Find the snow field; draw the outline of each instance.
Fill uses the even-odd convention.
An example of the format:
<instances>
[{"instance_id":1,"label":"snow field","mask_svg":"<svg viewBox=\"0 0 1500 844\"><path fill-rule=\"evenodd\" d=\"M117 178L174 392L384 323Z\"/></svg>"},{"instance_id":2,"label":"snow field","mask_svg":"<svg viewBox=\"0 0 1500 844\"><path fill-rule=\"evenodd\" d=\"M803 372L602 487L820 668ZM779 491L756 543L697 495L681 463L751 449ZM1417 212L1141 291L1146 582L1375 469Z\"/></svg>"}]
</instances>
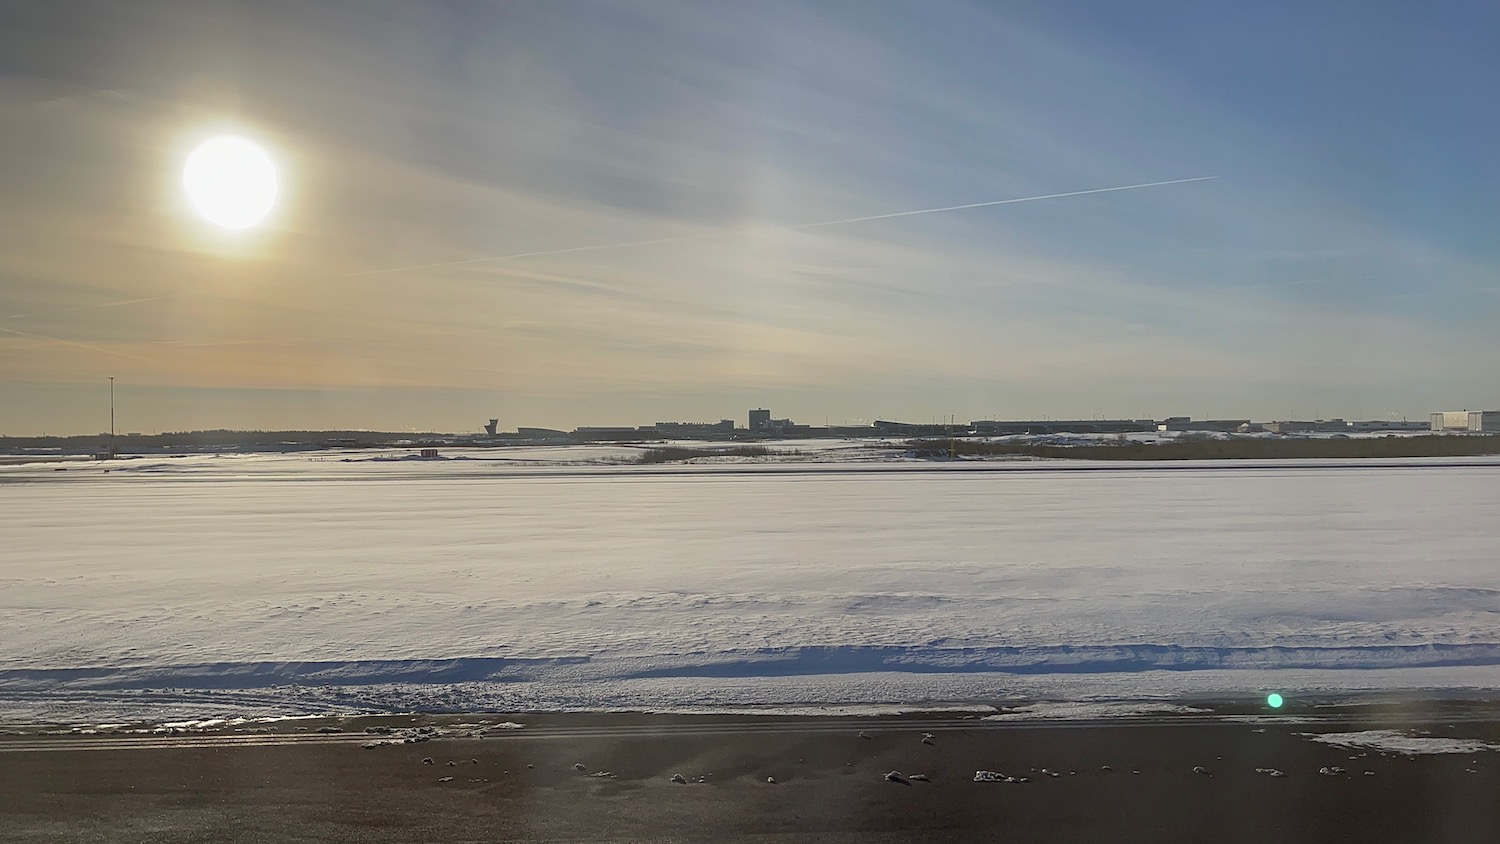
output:
<instances>
[{"instance_id":1,"label":"snow field","mask_svg":"<svg viewBox=\"0 0 1500 844\"><path fill-rule=\"evenodd\" d=\"M1108 688L1160 689L1162 673L1314 671L1321 685L1359 687L1375 672L1452 669L1466 686L1500 667L1500 469L1484 466L1198 468L1191 471L1121 468L1103 472L817 471L789 475L728 471L601 475L550 469L496 477L404 464L330 464L281 456L191 459L190 469L89 476L9 470L0 480L0 694L113 689L257 689L288 684L428 688L480 683L542 688L549 699L612 684L644 684L641 705L661 705L661 685L683 689L683 703L795 703L791 697L722 694L737 681L823 678L795 686L807 703L843 699L860 677L898 675L903 696L930 674L936 689L968 674L986 689L1105 676Z\"/></svg>"}]
</instances>

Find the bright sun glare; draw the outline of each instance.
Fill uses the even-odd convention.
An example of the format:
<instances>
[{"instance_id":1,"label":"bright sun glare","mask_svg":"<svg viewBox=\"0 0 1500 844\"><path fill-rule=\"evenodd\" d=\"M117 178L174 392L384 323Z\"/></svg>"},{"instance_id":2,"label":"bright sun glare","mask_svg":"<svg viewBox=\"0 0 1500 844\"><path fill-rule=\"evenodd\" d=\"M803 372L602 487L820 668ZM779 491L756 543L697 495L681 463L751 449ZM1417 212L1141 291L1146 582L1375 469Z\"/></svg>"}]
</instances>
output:
<instances>
[{"instance_id":1,"label":"bright sun glare","mask_svg":"<svg viewBox=\"0 0 1500 844\"><path fill-rule=\"evenodd\" d=\"M226 229L245 229L261 221L272 208L277 194L277 175L275 167L268 155L258 146L242 138L222 135L204 142L188 157L183 173L184 188L194 207L207 220Z\"/></svg>"}]
</instances>

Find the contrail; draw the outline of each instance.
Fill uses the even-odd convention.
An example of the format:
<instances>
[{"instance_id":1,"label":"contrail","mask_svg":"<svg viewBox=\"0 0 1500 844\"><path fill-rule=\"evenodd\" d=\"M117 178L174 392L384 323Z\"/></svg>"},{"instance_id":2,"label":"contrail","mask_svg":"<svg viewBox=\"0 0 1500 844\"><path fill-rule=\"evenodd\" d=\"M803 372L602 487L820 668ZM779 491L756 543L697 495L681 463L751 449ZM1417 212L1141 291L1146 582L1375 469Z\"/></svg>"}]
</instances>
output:
<instances>
[{"instance_id":1,"label":"contrail","mask_svg":"<svg viewBox=\"0 0 1500 844\"><path fill-rule=\"evenodd\" d=\"M31 339L47 341L86 349L96 352L148 362L159 362L153 359L80 341L70 340L52 336L27 332L0 326L0 332Z\"/></svg>"},{"instance_id":2,"label":"contrail","mask_svg":"<svg viewBox=\"0 0 1500 844\"><path fill-rule=\"evenodd\" d=\"M776 227L779 230L800 230L911 216L939 213L1078 196L1138 189L1211 180L1219 178L1215 176L1198 177L1111 187L983 202L952 206L890 213L822 222Z\"/></svg>"},{"instance_id":3,"label":"contrail","mask_svg":"<svg viewBox=\"0 0 1500 844\"><path fill-rule=\"evenodd\" d=\"M458 260L362 271L346 274L345 278L377 275L539 257L715 239L751 233L790 232L890 219L1056 199L1215 180L1217 176L1197 177L1066 192L879 214L808 223L762 227L689 235L523 252ZM126 306L180 298L194 294L188 292L79 306L49 311L7 315L4 319L22 319L74 311ZM138 356L72 341L8 329L0 328L10 334L66 343L126 357Z\"/></svg>"},{"instance_id":4,"label":"contrail","mask_svg":"<svg viewBox=\"0 0 1500 844\"><path fill-rule=\"evenodd\" d=\"M551 250L533 251L407 266L361 271L349 274L344 277L358 277L537 257L713 239L755 232L798 231L880 220L957 211L1071 197L1148 188L1213 180L1216 176L1197 177L1075 191L897 212L817 222L701 234L582 246Z\"/></svg>"},{"instance_id":5,"label":"contrail","mask_svg":"<svg viewBox=\"0 0 1500 844\"><path fill-rule=\"evenodd\" d=\"M181 298L191 294L185 293L179 293L157 296L115 301L53 309L36 312L7 315L4 319L32 319L38 317L69 313L78 311L125 306Z\"/></svg>"}]
</instances>

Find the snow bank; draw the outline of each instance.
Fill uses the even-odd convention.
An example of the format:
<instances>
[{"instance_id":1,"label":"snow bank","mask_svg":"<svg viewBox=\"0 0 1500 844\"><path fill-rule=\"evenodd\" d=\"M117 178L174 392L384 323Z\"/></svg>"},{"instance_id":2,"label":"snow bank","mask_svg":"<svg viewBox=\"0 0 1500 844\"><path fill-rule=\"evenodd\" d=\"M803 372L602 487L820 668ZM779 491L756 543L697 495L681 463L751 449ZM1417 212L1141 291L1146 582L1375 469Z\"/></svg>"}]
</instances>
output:
<instances>
[{"instance_id":1,"label":"snow bank","mask_svg":"<svg viewBox=\"0 0 1500 844\"><path fill-rule=\"evenodd\" d=\"M1478 740L1413 735L1393 730L1370 730L1344 733L1307 734L1310 740L1342 747L1365 748L1411 755L1432 754L1469 754L1500 749L1500 745L1493 744Z\"/></svg>"}]
</instances>

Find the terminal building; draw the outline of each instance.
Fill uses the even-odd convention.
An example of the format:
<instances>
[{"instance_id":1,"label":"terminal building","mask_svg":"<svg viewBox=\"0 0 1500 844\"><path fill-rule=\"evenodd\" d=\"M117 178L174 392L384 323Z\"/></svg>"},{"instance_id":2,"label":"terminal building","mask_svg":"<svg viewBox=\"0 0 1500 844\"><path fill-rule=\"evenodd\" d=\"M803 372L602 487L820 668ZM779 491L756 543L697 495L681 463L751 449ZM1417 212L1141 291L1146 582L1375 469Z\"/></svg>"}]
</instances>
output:
<instances>
[{"instance_id":1,"label":"terminal building","mask_svg":"<svg viewBox=\"0 0 1500 844\"><path fill-rule=\"evenodd\" d=\"M525 439L565 439L571 436L568 432L554 429L535 427L518 427L517 432L517 437Z\"/></svg>"},{"instance_id":2,"label":"terminal building","mask_svg":"<svg viewBox=\"0 0 1500 844\"><path fill-rule=\"evenodd\" d=\"M572 437L581 442L631 442L657 438L655 428L647 428L606 426L599 427L578 427L572 433Z\"/></svg>"},{"instance_id":3,"label":"terminal building","mask_svg":"<svg viewBox=\"0 0 1500 844\"><path fill-rule=\"evenodd\" d=\"M1250 425L1240 428L1245 432L1252 432L1256 430L1282 434L1303 433L1347 433L1412 432L1429 430L1429 422L1400 420L1371 420L1349 421L1337 419L1304 421L1283 420Z\"/></svg>"},{"instance_id":4,"label":"terminal building","mask_svg":"<svg viewBox=\"0 0 1500 844\"><path fill-rule=\"evenodd\" d=\"M1238 432L1250 424L1250 420L1246 419L1224 420L1194 420L1190 417L1169 417L1157 426L1157 430L1164 432Z\"/></svg>"},{"instance_id":5,"label":"terminal building","mask_svg":"<svg viewBox=\"0 0 1500 844\"><path fill-rule=\"evenodd\" d=\"M969 429L960 426L938 423L905 423L896 421L876 420L873 426L878 435L884 437L940 437L966 435Z\"/></svg>"},{"instance_id":6,"label":"terminal building","mask_svg":"<svg viewBox=\"0 0 1500 844\"><path fill-rule=\"evenodd\" d=\"M734 431L734 422L728 418L715 423L697 422L657 422L654 427L655 431L663 437L689 439L728 438Z\"/></svg>"},{"instance_id":7,"label":"terminal building","mask_svg":"<svg viewBox=\"0 0 1500 844\"><path fill-rule=\"evenodd\" d=\"M1350 432L1402 432L1427 431L1431 428L1427 421L1411 421L1369 420L1367 421L1348 421L1348 428Z\"/></svg>"},{"instance_id":8,"label":"terminal building","mask_svg":"<svg viewBox=\"0 0 1500 844\"><path fill-rule=\"evenodd\" d=\"M1347 433L1349 429L1349 424L1341 418L1326 420L1299 421L1291 420L1281 420L1262 423L1262 429L1268 432L1282 434L1299 433Z\"/></svg>"},{"instance_id":9,"label":"terminal building","mask_svg":"<svg viewBox=\"0 0 1500 844\"><path fill-rule=\"evenodd\" d=\"M1009 421L979 420L970 422L970 430L977 436L998 436L1022 434L1101 433L1117 434L1122 433L1151 432L1158 430L1158 423L1154 420L1075 420Z\"/></svg>"}]
</instances>

